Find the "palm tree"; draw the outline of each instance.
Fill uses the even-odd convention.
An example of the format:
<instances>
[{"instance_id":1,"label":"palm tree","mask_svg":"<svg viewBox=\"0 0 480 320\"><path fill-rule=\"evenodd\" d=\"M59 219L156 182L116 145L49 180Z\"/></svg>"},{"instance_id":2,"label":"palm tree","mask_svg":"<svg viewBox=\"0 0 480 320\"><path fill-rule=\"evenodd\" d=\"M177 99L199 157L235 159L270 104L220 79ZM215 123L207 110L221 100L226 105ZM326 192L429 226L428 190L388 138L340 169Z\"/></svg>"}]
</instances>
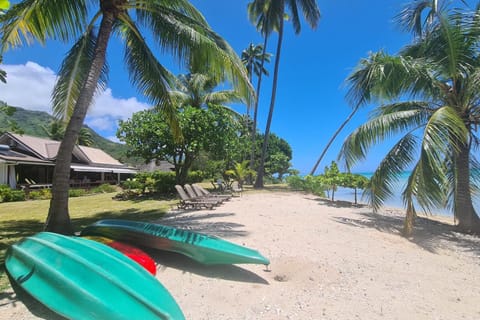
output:
<instances>
[{"instance_id":1,"label":"palm tree","mask_svg":"<svg viewBox=\"0 0 480 320\"><path fill-rule=\"evenodd\" d=\"M253 122L251 132L251 143L250 164L250 168L254 168L255 150L256 145L255 141L257 129L258 109L258 103L260 95L261 83L262 78L263 74L268 75L268 70L264 68L265 62L270 62L271 54L266 52L266 48L267 42L268 37L264 37L264 45L255 45L251 43L248 48L243 51L241 57L243 63L247 69L250 78L250 82L252 82L253 72L257 77L257 84L255 100L254 105L254 111ZM247 110L248 117L251 114L247 108Z\"/></svg>"},{"instance_id":2,"label":"palm tree","mask_svg":"<svg viewBox=\"0 0 480 320\"><path fill-rule=\"evenodd\" d=\"M150 31L156 43L163 52L169 52L180 62L202 67L210 76L219 81L229 79L238 90L247 97L253 94L245 70L238 57L224 40L211 30L204 18L187 0L166 1L104 0L97 1L81 0L60 1L38 0L23 0L13 6L2 18L2 53L10 48L19 46L26 42L38 41L43 44L49 39L57 39L67 42L73 39L78 39L63 62L53 94L53 108L56 115L66 115L69 120L57 157L53 180L52 197L45 230L68 234L73 232L70 221L68 206L68 195L71 154L95 92L105 86L107 75L106 52L111 35L118 35L125 46L125 61L132 82L144 96L166 113L174 125L174 113L169 102L168 90L172 82L170 72L161 65L150 48L142 33L143 28Z\"/></svg>"},{"instance_id":3,"label":"palm tree","mask_svg":"<svg viewBox=\"0 0 480 320\"><path fill-rule=\"evenodd\" d=\"M262 147L262 152L259 166L257 170L257 178L255 182L255 188L263 188L264 182L263 183L265 159L273 114L275 105L279 66L283 37L284 21L286 14L286 9L289 9L290 15L289 19L291 19L294 29L295 34L299 34L301 30L299 10L302 12L306 21L313 29L317 27L320 16L320 11L315 0L254 0L249 6L249 13L251 21L256 21L256 25L260 28L263 35L266 39L273 31L278 31L278 38L275 61L271 98L264 139Z\"/></svg>"},{"instance_id":4,"label":"palm tree","mask_svg":"<svg viewBox=\"0 0 480 320\"><path fill-rule=\"evenodd\" d=\"M173 106L180 112L185 110L185 108L192 107L196 109L221 108L226 111L225 115L240 121L241 115L226 105L232 102L239 102L243 101L241 96L236 90L217 90L219 83L207 75L199 73L192 73L178 76L175 82L175 90L171 90L169 93ZM193 162L198 156L198 150L185 151L180 158L182 165L176 165L175 167L177 180L181 182L186 181L188 172ZM196 145L197 149L201 146Z\"/></svg>"},{"instance_id":5,"label":"palm tree","mask_svg":"<svg viewBox=\"0 0 480 320\"><path fill-rule=\"evenodd\" d=\"M245 102L245 101L237 90L215 90L219 84L219 82L208 75L200 73L190 73L183 75L179 75L176 80L174 86L176 90L171 90L169 94L172 102L175 107L179 107L190 106L198 109L203 108L213 105L221 106L233 112L235 112L224 104L235 102Z\"/></svg>"},{"instance_id":6,"label":"palm tree","mask_svg":"<svg viewBox=\"0 0 480 320\"><path fill-rule=\"evenodd\" d=\"M369 190L370 200L375 210L379 208L385 199L392 195L394 186L401 172L413 167L402 195L406 210L404 234L412 234L416 211L414 199L425 210L441 207L451 208L461 231L480 232L480 220L472 204L472 193L477 191L480 165L472 154L479 142L476 129L480 123L480 58L478 48L480 41L480 15L478 10L470 14L463 12L438 12L436 21L411 45L404 48L398 55L392 56L382 52L372 53L367 59L363 59L348 79L350 86L348 97L355 102L361 104L376 101L386 101L386 104L377 107L372 118L353 132L344 143L341 154L349 166L364 158L371 146L385 139L400 136L398 142L391 148L374 173Z\"/></svg>"},{"instance_id":7,"label":"palm tree","mask_svg":"<svg viewBox=\"0 0 480 320\"><path fill-rule=\"evenodd\" d=\"M268 70L263 67L262 61L270 62L271 53L265 53L264 49L262 44L255 45L251 42L248 47L242 51L241 58L243 64L246 68L251 82L252 82L252 78L254 73L257 77L259 77L264 74L268 76Z\"/></svg>"},{"instance_id":8,"label":"palm tree","mask_svg":"<svg viewBox=\"0 0 480 320\"><path fill-rule=\"evenodd\" d=\"M401 22L401 25L405 31L413 33L416 38L421 38L430 32L436 20L438 12L440 12L446 7L437 0L416 0L406 6L396 18ZM361 104L356 104L352 111L342 123L329 140L309 174L313 176L329 148L341 131L354 116L361 106ZM427 14L423 14L426 9L429 10ZM424 21L421 20L424 15Z\"/></svg>"},{"instance_id":9,"label":"palm tree","mask_svg":"<svg viewBox=\"0 0 480 320\"><path fill-rule=\"evenodd\" d=\"M50 139L57 141L61 141L64 137L65 131L65 125L67 124L62 121L58 120L52 120L48 126L43 125L41 127ZM81 127L77 141L78 145L89 146L94 144L93 138L91 132L85 127Z\"/></svg>"}]
</instances>

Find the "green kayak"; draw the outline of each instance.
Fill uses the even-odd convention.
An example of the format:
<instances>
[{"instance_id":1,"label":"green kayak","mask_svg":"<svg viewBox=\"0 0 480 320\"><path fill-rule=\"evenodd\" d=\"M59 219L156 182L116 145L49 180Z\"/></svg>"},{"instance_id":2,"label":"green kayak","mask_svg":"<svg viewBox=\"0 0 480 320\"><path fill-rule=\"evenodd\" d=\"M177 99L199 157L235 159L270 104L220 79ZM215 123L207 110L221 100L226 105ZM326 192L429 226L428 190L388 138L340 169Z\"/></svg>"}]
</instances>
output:
<instances>
[{"instance_id":1,"label":"green kayak","mask_svg":"<svg viewBox=\"0 0 480 320\"><path fill-rule=\"evenodd\" d=\"M48 308L60 315L71 319L184 319L182 312L170 293L150 274L138 264L118 251L98 242L76 237L70 237L48 232L42 232L25 238L7 249L5 265L9 277L15 286L19 287Z\"/></svg>"},{"instance_id":2,"label":"green kayak","mask_svg":"<svg viewBox=\"0 0 480 320\"><path fill-rule=\"evenodd\" d=\"M82 235L93 235L102 236L147 247L180 253L189 257L203 264L262 264L267 265L270 263L268 259L261 255L258 251L226 241L220 238L190 231L157 224L123 220L102 220L85 228L81 233Z\"/></svg>"}]
</instances>

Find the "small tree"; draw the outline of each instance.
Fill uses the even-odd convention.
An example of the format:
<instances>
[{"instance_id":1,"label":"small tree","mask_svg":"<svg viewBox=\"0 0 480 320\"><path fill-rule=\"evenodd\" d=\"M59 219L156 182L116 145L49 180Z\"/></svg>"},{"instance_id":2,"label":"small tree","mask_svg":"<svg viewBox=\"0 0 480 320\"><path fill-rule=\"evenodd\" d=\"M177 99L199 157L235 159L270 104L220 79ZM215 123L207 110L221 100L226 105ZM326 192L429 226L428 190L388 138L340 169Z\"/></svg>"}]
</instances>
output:
<instances>
[{"instance_id":1,"label":"small tree","mask_svg":"<svg viewBox=\"0 0 480 320\"><path fill-rule=\"evenodd\" d=\"M334 197L336 189L337 191L337 186L341 185L341 175L337 165L336 162L332 161L330 167L326 166L324 170L324 174L322 175L321 176L325 185L328 186L328 191L332 190L331 191L331 200L335 202Z\"/></svg>"},{"instance_id":2,"label":"small tree","mask_svg":"<svg viewBox=\"0 0 480 320\"><path fill-rule=\"evenodd\" d=\"M254 175L255 171L249 168L249 160L245 160L245 161L239 163L237 162L234 164L233 169L228 170L224 173L228 176L233 178L233 179L238 181L239 187L242 187L245 180L249 175Z\"/></svg>"},{"instance_id":3,"label":"small tree","mask_svg":"<svg viewBox=\"0 0 480 320\"><path fill-rule=\"evenodd\" d=\"M356 204L358 203L357 198L357 190L360 189L365 189L368 185L370 180L364 176L359 174L345 173L341 173L340 176L341 182L341 186L346 188L350 188L354 189L354 203Z\"/></svg>"}]
</instances>

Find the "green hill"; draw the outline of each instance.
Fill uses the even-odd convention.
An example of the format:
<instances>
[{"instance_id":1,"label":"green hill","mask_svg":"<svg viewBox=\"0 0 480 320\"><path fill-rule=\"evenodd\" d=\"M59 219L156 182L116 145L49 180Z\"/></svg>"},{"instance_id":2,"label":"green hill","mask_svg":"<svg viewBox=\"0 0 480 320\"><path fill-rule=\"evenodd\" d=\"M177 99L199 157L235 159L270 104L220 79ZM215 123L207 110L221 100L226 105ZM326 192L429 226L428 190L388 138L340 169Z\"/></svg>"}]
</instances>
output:
<instances>
[{"instance_id":1,"label":"green hill","mask_svg":"<svg viewBox=\"0 0 480 320\"><path fill-rule=\"evenodd\" d=\"M14 121L19 129L25 134L39 137L48 138L47 134L41 126L47 126L55 119L46 112L26 110L26 109L15 107L16 110L12 116L7 116L4 112L0 112L0 134L10 130L8 123L8 119ZM134 159L126 157L127 146L122 144L116 143L102 137L92 129L85 125L83 126L90 131L92 137L93 143L92 147L96 147L103 150L121 162L133 165L142 163L139 159Z\"/></svg>"}]
</instances>

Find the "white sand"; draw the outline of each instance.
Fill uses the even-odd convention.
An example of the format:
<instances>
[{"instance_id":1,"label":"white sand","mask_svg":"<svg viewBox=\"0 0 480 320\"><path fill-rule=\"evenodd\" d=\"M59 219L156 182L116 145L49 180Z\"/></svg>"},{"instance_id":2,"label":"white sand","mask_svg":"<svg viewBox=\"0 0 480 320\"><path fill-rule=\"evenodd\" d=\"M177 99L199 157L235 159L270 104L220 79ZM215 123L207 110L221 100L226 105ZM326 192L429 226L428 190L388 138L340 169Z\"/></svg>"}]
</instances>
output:
<instances>
[{"instance_id":1,"label":"white sand","mask_svg":"<svg viewBox=\"0 0 480 320\"><path fill-rule=\"evenodd\" d=\"M154 257L159 264L157 277L176 299L187 319L414 319L480 319L480 238L454 232L448 223L422 219L417 220L414 238L408 240L399 235L403 220L396 210L385 210L382 215L370 213L372 209L333 205L311 196L298 193L265 192L261 193L247 193L226 203L212 211L208 210L170 214L159 222L219 236L236 243L257 249L272 261L267 271L263 265L203 266L178 255L155 252ZM15 297L13 292L9 291L0 295L0 319L37 319Z\"/></svg>"}]
</instances>

